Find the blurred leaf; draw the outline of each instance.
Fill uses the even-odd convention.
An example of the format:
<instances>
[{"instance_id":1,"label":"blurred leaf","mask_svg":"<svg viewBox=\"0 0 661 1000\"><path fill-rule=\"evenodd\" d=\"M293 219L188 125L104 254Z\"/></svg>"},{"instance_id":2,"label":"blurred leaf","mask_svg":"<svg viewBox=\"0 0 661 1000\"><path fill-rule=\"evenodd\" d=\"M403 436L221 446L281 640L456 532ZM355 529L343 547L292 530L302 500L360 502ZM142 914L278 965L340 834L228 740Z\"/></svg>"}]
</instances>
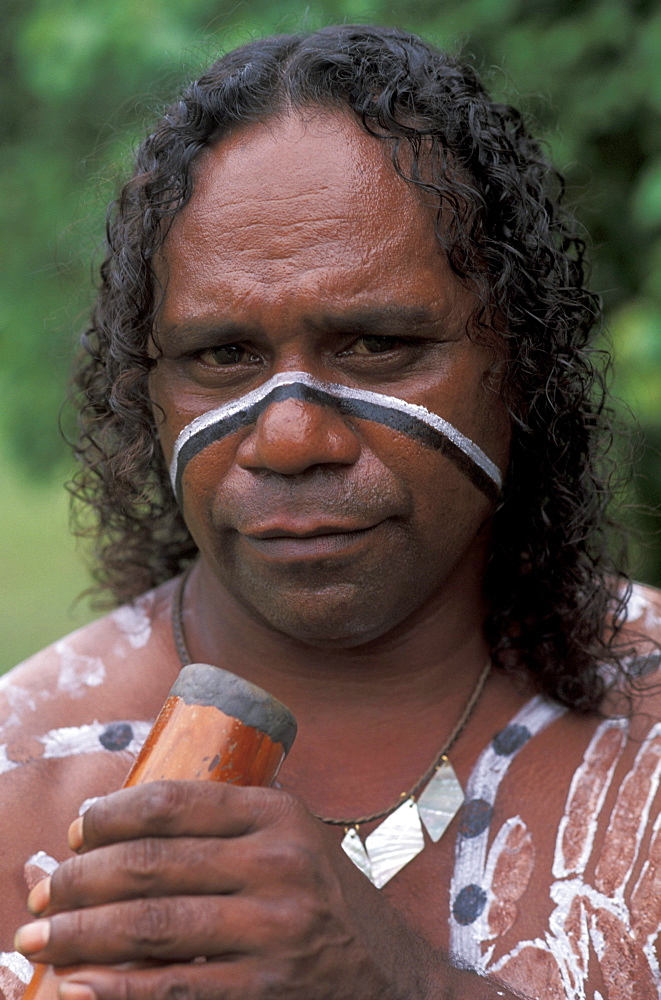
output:
<instances>
[{"instance_id":1,"label":"blurred leaf","mask_svg":"<svg viewBox=\"0 0 661 1000\"><path fill-rule=\"evenodd\" d=\"M632 208L632 214L634 219L641 228L648 229L658 226L661 222L661 157L647 167L642 173L634 193Z\"/></svg>"},{"instance_id":2,"label":"blurred leaf","mask_svg":"<svg viewBox=\"0 0 661 1000\"><path fill-rule=\"evenodd\" d=\"M616 390L645 424L661 427L661 313L657 304L651 300L641 298L629 302L613 316L610 324L618 365L616 369Z\"/></svg>"}]
</instances>

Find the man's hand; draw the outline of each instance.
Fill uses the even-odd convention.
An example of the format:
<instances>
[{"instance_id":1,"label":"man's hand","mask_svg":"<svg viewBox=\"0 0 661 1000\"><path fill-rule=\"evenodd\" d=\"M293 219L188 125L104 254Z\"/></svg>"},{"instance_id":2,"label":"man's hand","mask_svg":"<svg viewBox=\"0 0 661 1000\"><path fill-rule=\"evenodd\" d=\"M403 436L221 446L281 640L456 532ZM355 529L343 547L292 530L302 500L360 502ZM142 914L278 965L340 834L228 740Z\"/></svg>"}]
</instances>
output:
<instances>
[{"instance_id":1,"label":"man's hand","mask_svg":"<svg viewBox=\"0 0 661 1000\"><path fill-rule=\"evenodd\" d=\"M452 984L466 975L448 967L406 924L348 860L326 830L294 797L280 791L196 782L157 782L119 791L95 803L70 829L71 846L79 852L32 892L29 906L41 919L18 932L17 947L32 960L56 965L150 963L146 968L78 971L66 979L88 985L99 1000L156 1000L173 997L200 1000L359 1000L421 1000L425 997L504 997L507 992L469 974L470 991L454 992Z\"/></svg>"}]
</instances>

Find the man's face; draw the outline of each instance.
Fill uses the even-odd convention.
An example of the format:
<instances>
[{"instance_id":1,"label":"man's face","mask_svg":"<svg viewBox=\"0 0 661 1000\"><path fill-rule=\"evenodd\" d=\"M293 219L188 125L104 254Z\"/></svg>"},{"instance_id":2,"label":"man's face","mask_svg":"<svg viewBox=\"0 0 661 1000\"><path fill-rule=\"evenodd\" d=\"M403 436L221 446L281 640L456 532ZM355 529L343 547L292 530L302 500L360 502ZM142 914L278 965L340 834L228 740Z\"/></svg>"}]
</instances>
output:
<instances>
[{"instance_id":1,"label":"man's face","mask_svg":"<svg viewBox=\"0 0 661 1000\"><path fill-rule=\"evenodd\" d=\"M157 270L165 289L155 335L161 354L150 381L166 461L170 461L177 436L194 418L245 395L279 373L297 371L341 386L380 393L426 407L473 440L502 471L507 463L509 432L504 406L482 380L495 355L469 338L465 325L475 302L451 271L434 235L435 210L393 170L388 147L340 114L317 112L243 129L205 153L198 165L193 196L171 226ZM492 504L450 457L378 421L344 414L334 407L292 398L270 403L254 422L205 447L186 464L182 480L182 511L207 571L252 617L288 635L316 645L356 646L457 598L479 600Z\"/></svg>"}]
</instances>

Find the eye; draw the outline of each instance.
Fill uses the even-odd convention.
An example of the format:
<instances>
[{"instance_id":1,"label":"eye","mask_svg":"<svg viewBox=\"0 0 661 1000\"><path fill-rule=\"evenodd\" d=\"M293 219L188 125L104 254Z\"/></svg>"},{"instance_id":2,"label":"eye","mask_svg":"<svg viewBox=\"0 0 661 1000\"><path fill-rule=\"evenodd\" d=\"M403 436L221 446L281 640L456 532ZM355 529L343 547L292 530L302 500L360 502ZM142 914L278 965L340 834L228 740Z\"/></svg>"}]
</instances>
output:
<instances>
[{"instance_id":1,"label":"eye","mask_svg":"<svg viewBox=\"0 0 661 1000\"><path fill-rule=\"evenodd\" d=\"M260 361L259 356L243 345L234 343L229 343L205 351L200 355L201 359L207 363L223 366L242 364L254 364Z\"/></svg>"},{"instance_id":2,"label":"eye","mask_svg":"<svg viewBox=\"0 0 661 1000\"><path fill-rule=\"evenodd\" d=\"M342 353L364 355L385 353L394 349L399 345L400 341L395 337L375 335L366 335L357 339L347 351Z\"/></svg>"}]
</instances>

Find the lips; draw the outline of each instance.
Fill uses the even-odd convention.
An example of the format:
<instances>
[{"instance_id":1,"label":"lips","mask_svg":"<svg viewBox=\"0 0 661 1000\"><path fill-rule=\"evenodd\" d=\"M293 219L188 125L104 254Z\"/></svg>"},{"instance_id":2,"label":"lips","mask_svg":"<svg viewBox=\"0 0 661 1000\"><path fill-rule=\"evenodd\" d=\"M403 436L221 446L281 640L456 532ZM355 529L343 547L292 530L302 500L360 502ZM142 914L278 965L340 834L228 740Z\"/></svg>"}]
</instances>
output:
<instances>
[{"instance_id":1,"label":"lips","mask_svg":"<svg viewBox=\"0 0 661 1000\"><path fill-rule=\"evenodd\" d=\"M361 525L349 524L283 525L263 526L242 532L242 536L251 547L265 556L276 559L322 558L341 554L365 541L382 522L374 524Z\"/></svg>"},{"instance_id":2,"label":"lips","mask_svg":"<svg viewBox=\"0 0 661 1000\"><path fill-rule=\"evenodd\" d=\"M374 523L362 524L350 523L336 524L338 523L307 525L298 522L284 525L264 526L246 529L241 532L252 539L289 538L310 538L327 535L349 534L367 530L375 526Z\"/></svg>"}]
</instances>

